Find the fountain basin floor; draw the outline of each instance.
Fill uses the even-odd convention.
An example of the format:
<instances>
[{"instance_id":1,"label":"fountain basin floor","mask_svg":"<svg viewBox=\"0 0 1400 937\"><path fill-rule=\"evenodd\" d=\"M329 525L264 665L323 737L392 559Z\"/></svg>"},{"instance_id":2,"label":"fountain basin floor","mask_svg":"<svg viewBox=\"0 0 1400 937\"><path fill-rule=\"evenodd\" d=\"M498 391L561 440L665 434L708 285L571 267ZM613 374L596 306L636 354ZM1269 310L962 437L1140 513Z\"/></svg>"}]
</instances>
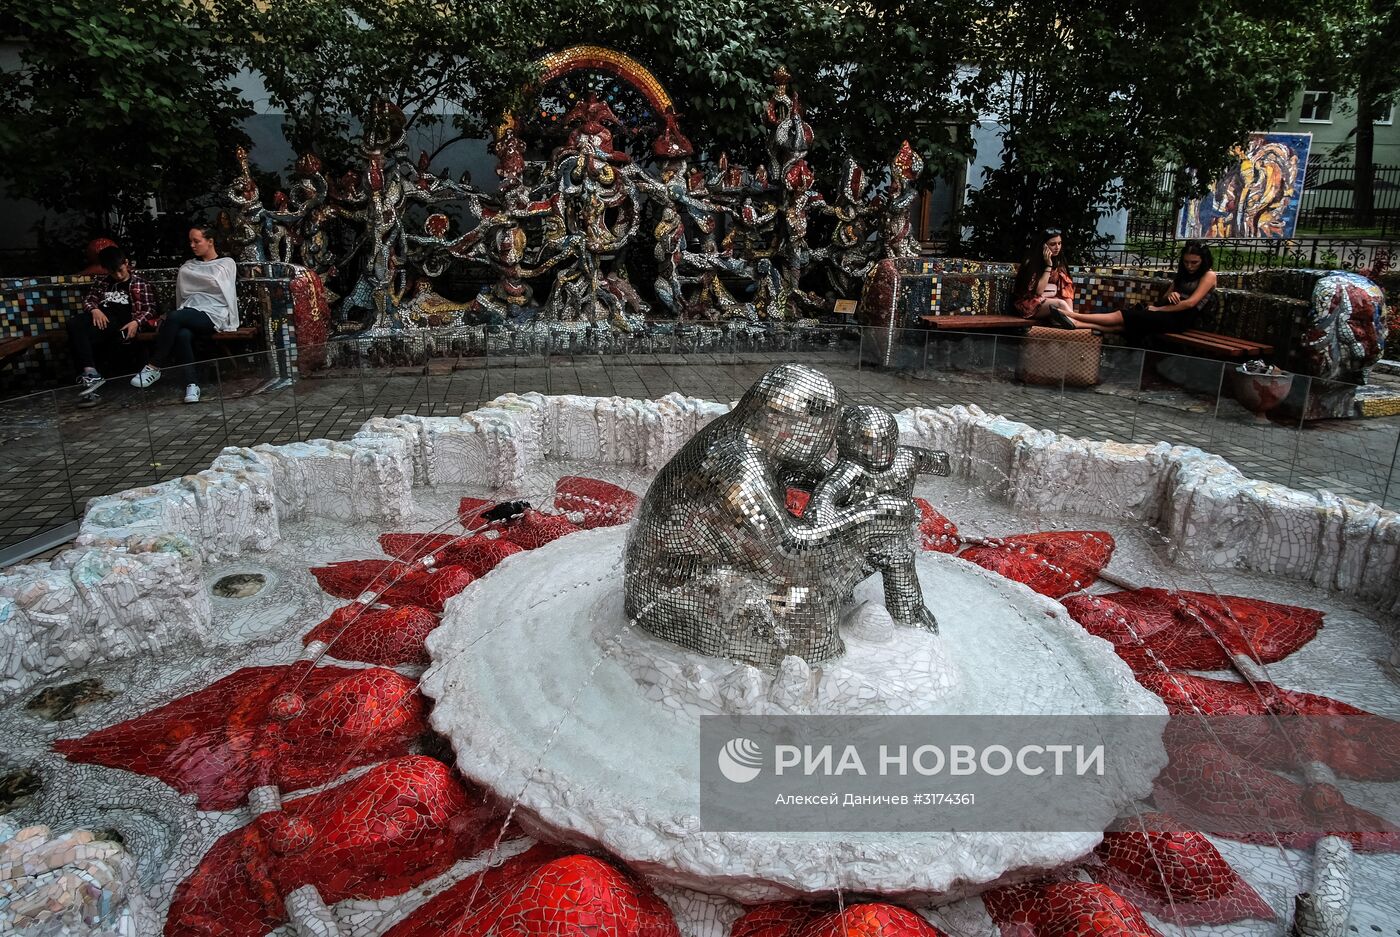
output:
<instances>
[{"instance_id":1,"label":"fountain basin floor","mask_svg":"<svg viewBox=\"0 0 1400 937\"><path fill-rule=\"evenodd\" d=\"M699 718L709 697L700 685L672 679L659 701L655 681L639 681L636 660L648 648L665 672L696 674L692 654L632 632L622 613L622 553L627 527L581 532L507 561L450 602L428 645L434 661L420 684L434 702L432 724L452 741L461 771L518 805L527 823L580 846L601 846L656 881L750 901L841 892L945 901L978 892L1007 878L1061 865L1086 853L1101 840L1101 832L813 833L721 833L702 829L699 818ZM922 714L1089 715L1106 714L1166 715L1162 701L1139 686L1109 644L1079 629L1059 604L957 558L925 553L917 560L926 603L939 619L955 682L936 672L923 705L902 710ZM1159 746L1136 759L1136 772L1103 792L1100 831L1126 805L1145 795L1166 758ZM883 673L847 671L843 685L817 690L806 711L838 714L862 712L860 680L876 683ZM770 698L781 697L792 681L787 666L769 688ZM857 599L878 594L878 578L857 589ZM852 653L845 662L853 667L872 656ZM909 635L917 647L928 644L926 634Z\"/></svg>"}]
</instances>

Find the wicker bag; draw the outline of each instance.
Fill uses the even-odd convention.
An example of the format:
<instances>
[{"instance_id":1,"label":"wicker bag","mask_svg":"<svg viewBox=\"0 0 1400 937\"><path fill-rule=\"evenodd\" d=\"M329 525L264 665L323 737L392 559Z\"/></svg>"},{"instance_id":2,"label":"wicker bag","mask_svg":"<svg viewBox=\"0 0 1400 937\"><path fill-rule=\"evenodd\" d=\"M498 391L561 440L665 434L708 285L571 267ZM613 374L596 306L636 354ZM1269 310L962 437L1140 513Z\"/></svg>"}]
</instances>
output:
<instances>
[{"instance_id":1,"label":"wicker bag","mask_svg":"<svg viewBox=\"0 0 1400 937\"><path fill-rule=\"evenodd\" d=\"M1021 356L1021 377L1024 382L1031 384L1085 387L1097 385L1100 381L1099 372L1102 335L1087 329L1068 329L1031 327L1024 340Z\"/></svg>"}]
</instances>

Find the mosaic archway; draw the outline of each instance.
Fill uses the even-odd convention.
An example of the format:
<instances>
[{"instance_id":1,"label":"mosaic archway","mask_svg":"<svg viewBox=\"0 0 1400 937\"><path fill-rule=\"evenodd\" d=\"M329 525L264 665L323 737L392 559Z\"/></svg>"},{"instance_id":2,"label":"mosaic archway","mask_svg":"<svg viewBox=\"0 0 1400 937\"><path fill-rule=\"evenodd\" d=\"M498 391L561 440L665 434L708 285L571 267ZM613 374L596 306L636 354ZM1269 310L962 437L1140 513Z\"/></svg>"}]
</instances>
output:
<instances>
[{"instance_id":1,"label":"mosaic archway","mask_svg":"<svg viewBox=\"0 0 1400 937\"><path fill-rule=\"evenodd\" d=\"M549 139L564 133L563 118L579 103L593 94L616 115L628 144L649 144L663 125L662 115L673 106L671 99L659 81L646 67L626 54L600 46L580 45L545 55L537 63L539 74L532 98L532 110L518 115L529 136Z\"/></svg>"}]
</instances>

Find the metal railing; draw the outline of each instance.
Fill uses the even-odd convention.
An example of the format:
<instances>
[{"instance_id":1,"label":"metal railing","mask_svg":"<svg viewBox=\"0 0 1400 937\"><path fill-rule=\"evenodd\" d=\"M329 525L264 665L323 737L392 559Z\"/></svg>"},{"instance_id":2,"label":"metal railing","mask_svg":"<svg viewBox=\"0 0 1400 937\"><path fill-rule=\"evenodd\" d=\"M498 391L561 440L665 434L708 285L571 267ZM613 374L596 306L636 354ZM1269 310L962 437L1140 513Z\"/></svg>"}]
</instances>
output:
<instances>
[{"instance_id":1,"label":"metal railing","mask_svg":"<svg viewBox=\"0 0 1400 937\"><path fill-rule=\"evenodd\" d=\"M1132 443L1172 442L1217 452L1254 477L1307 489L1322 488L1400 509L1400 417L1316 423L1302 419L1311 401L1340 388L1299 374L1287 403L1263 419L1236 402L1232 364L1108 345L1096 352L1096 383L1086 386L1027 373L1027 338L1015 336L908 332L897 346L893 368L876 368L866 362L877 342L862 329L836 327L775 336L737 335L714 330L620 338L609 344L589 344L571 336L524 345L494 342L423 359L407 347L399 366L381 364L346 347L328 347L332 369L268 388L265 377L275 364L266 352L204 361L197 366L204 399L196 406L182 405L176 374L143 391L130 387L125 377L110 378L98 406L82 407L77 387L52 390L0 402L0 441L7 456L0 468L0 566L51 545L56 532L80 519L89 498L176 478L206 468L224 446L349 437L370 416L462 414L508 391L658 397L672 391L712 399L735 399L764 368L779 361L806 361L829 372L850 398L892 406L970 404L1067 435Z\"/></svg>"}]
</instances>

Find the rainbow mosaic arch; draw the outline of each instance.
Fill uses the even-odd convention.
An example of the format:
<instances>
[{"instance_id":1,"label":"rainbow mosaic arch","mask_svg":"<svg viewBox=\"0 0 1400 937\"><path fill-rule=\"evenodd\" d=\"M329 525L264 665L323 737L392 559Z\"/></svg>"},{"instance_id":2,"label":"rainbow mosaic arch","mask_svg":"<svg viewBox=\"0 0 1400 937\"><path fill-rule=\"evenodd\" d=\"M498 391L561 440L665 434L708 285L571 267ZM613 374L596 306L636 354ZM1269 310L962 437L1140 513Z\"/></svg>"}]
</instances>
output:
<instances>
[{"instance_id":1,"label":"rainbow mosaic arch","mask_svg":"<svg viewBox=\"0 0 1400 937\"><path fill-rule=\"evenodd\" d=\"M584 69L595 69L612 74L626 81L642 93L659 115L672 107L672 101L658 80L641 64L627 55L604 47L592 45L579 45L543 56L538 62L540 84L545 84L569 72Z\"/></svg>"}]
</instances>

